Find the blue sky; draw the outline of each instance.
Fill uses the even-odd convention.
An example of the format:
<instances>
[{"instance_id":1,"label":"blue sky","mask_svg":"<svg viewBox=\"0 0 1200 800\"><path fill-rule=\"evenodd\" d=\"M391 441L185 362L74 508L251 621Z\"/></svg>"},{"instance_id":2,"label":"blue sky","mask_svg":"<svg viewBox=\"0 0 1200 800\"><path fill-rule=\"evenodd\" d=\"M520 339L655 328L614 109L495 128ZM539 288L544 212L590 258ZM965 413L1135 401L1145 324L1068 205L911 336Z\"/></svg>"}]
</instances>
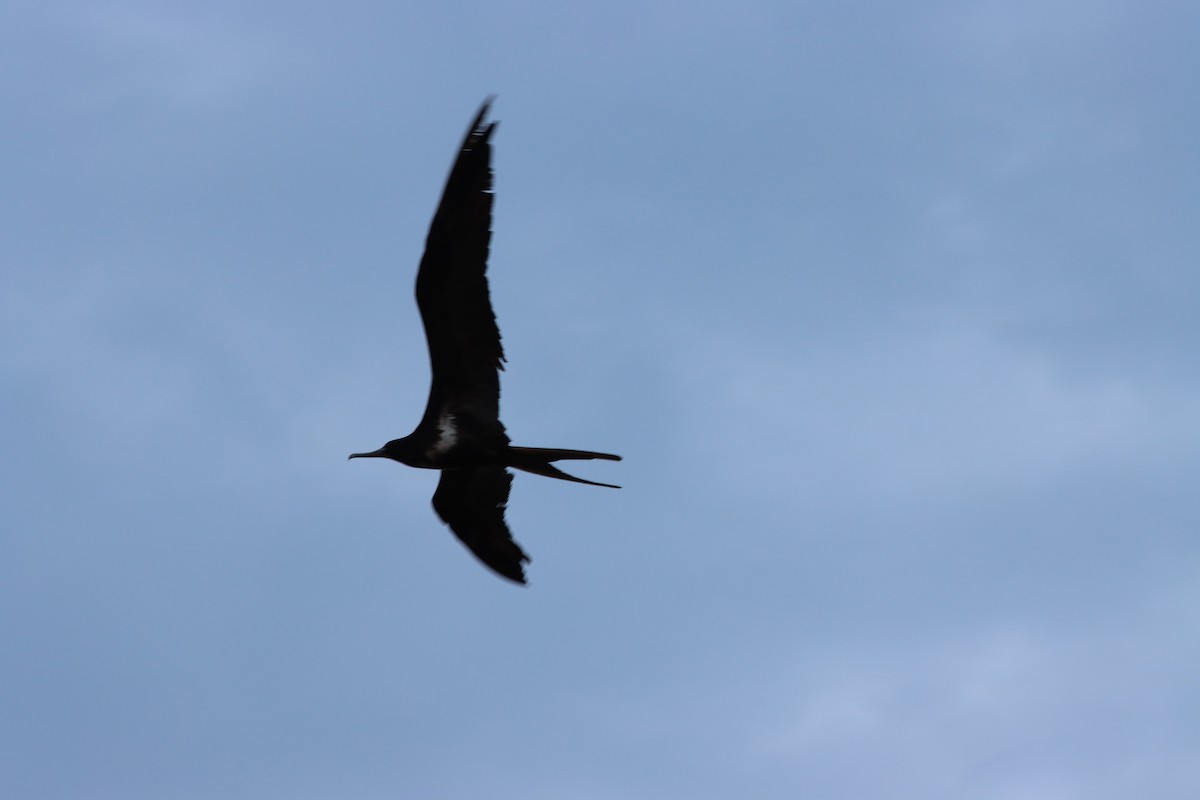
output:
<instances>
[{"instance_id":1,"label":"blue sky","mask_svg":"<svg viewBox=\"0 0 1200 800\"><path fill-rule=\"evenodd\" d=\"M8 3L0 13L1 383L5 412L0 420L0 796L25 799L462 798L841 798L1035 800L1198 797L1200 740L1200 371L1196 362L1200 191L1197 7L1183 2L647 3ZM425 406L428 362L411 286L427 226L456 146L481 99L498 93L492 293L509 359L501 411L515 443L622 452L622 464L589 463L579 474L625 485L619 493L519 475L508 520L533 560L525 590L486 573L431 513L434 474L345 457L409 432Z\"/></svg>"}]
</instances>

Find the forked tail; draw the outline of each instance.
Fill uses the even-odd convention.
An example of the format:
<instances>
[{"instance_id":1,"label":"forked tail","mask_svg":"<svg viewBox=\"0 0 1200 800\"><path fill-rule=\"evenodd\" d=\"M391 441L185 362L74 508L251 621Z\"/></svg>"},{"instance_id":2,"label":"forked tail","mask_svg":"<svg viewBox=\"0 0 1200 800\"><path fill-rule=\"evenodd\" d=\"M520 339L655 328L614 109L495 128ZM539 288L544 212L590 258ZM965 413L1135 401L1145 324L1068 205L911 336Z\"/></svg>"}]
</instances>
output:
<instances>
[{"instance_id":1,"label":"forked tail","mask_svg":"<svg viewBox=\"0 0 1200 800\"><path fill-rule=\"evenodd\" d=\"M587 460L598 459L618 461L622 458L617 455L590 451L550 448L538 448L509 446L509 466L535 474L580 483L611 488L621 488L615 485L587 480L570 475L553 466L550 462L561 460Z\"/></svg>"}]
</instances>

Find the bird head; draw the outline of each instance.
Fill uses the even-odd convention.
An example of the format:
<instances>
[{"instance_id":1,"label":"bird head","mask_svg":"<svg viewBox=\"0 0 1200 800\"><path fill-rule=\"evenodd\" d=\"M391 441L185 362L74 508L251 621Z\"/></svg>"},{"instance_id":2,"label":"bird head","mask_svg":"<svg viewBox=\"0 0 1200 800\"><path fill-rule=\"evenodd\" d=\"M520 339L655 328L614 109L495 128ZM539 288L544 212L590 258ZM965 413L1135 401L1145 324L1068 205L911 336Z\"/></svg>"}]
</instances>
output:
<instances>
[{"instance_id":1,"label":"bird head","mask_svg":"<svg viewBox=\"0 0 1200 800\"><path fill-rule=\"evenodd\" d=\"M386 458L409 465L413 465L413 455L407 439L396 439L388 442L378 450L369 452L351 454L348 458Z\"/></svg>"}]
</instances>

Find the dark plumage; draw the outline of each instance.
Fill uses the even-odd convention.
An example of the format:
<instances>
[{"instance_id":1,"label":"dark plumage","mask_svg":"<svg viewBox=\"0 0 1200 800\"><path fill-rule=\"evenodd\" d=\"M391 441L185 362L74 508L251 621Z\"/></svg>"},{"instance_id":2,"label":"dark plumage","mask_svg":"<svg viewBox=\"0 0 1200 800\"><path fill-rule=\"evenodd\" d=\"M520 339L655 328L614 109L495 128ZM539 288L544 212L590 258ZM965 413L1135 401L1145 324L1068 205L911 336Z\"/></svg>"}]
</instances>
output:
<instances>
[{"instance_id":1,"label":"dark plumage","mask_svg":"<svg viewBox=\"0 0 1200 800\"><path fill-rule=\"evenodd\" d=\"M481 561L502 576L522 584L525 580L523 564L530 560L512 536L503 517L513 479L507 467L590 485L617 487L570 476L551 465L553 461L575 459L620 460L620 456L598 452L512 446L499 417L499 370L503 369L504 355L486 278L493 196L489 141L498 123L484 121L491 104L485 101L471 125L451 171L429 231L416 282L416 296L429 344L432 377L430 393L423 418L411 435L388 442L378 450L349 456L388 458L410 466L443 471L432 503L437 514Z\"/></svg>"}]
</instances>

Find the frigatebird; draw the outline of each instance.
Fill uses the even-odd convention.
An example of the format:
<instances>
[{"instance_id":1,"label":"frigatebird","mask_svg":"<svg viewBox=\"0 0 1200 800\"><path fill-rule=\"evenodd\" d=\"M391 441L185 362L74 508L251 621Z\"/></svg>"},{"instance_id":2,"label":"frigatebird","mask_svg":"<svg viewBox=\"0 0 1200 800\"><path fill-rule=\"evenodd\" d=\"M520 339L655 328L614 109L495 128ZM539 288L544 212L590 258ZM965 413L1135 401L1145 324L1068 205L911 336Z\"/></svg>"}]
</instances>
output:
<instances>
[{"instance_id":1,"label":"frigatebird","mask_svg":"<svg viewBox=\"0 0 1200 800\"><path fill-rule=\"evenodd\" d=\"M486 120L492 97L481 106L462 143L431 224L416 279L416 299L426 333L432 376L427 406L419 424L409 436L390 441L378 450L349 456L387 458L412 467L442 470L432 502L435 511L465 546L488 567L507 579L525 584L524 566L530 559L513 538L504 517L513 478L508 468L595 486L619 487L572 476L556 468L551 462L578 459L621 460L619 455L579 450L512 446L499 417L499 374L505 360L486 275L493 201L490 141L498 123Z\"/></svg>"}]
</instances>

